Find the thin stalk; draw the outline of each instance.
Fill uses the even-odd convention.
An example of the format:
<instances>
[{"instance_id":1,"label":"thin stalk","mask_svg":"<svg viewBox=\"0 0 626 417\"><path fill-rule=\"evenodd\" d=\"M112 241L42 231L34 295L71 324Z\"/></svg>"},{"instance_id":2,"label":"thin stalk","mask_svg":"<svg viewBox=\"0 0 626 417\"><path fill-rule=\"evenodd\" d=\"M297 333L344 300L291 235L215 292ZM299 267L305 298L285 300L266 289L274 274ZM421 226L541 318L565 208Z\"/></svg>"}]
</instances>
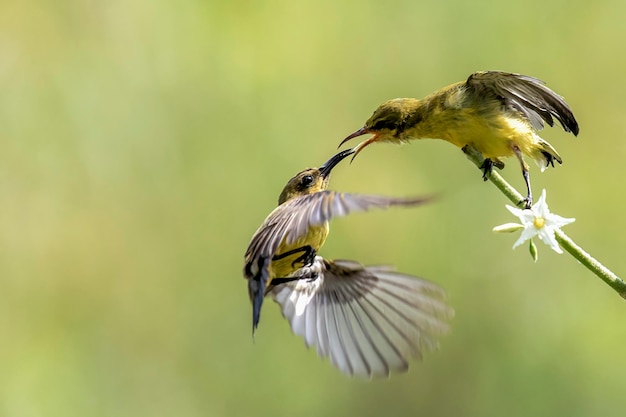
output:
<instances>
[{"instance_id":1,"label":"thin stalk","mask_svg":"<svg viewBox=\"0 0 626 417\"><path fill-rule=\"evenodd\" d=\"M555 237L561 247L617 292L622 298L626 299L626 283L614 273L602 264L579 246L569 237L559 229L556 229ZM524 197L506 181L504 180L500 174L492 170L488 178L516 207L520 205ZM476 166L480 168L485 160L482 154L472 147L465 147L463 150L467 156Z\"/></svg>"}]
</instances>

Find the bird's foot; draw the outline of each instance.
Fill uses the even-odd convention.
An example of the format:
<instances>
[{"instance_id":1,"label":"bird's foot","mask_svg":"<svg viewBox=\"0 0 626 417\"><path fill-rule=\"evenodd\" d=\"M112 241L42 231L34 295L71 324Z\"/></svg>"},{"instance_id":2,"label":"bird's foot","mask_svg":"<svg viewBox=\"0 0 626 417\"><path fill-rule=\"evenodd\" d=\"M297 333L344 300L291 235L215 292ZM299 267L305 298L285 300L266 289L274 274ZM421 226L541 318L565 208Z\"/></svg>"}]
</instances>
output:
<instances>
[{"instance_id":1,"label":"bird's foot","mask_svg":"<svg viewBox=\"0 0 626 417\"><path fill-rule=\"evenodd\" d=\"M317 253L315 249L308 245L301 248L303 252L302 255L297 258L292 262L291 267L295 267L296 264L301 263L304 267L312 264L315 258Z\"/></svg>"},{"instance_id":2,"label":"bird's foot","mask_svg":"<svg viewBox=\"0 0 626 417\"><path fill-rule=\"evenodd\" d=\"M500 170L504 169L505 165L501 160L497 159L492 159L492 162L493 166L494 166Z\"/></svg>"},{"instance_id":3,"label":"bird's foot","mask_svg":"<svg viewBox=\"0 0 626 417\"><path fill-rule=\"evenodd\" d=\"M528 195L520 201L518 202L518 206L523 206L524 209L529 209L532 207L533 203L533 199L531 195Z\"/></svg>"},{"instance_id":4,"label":"bird's foot","mask_svg":"<svg viewBox=\"0 0 626 417\"><path fill-rule=\"evenodd\" d=\"M291 265L294 269L296 266L296 264L301 263L305 266L312 264L316 256L316 251L311 245L307 245L273 256L272 261L280 260L297 253L303 253L293 261Z\"/></svg>"},{"instance_id":5,"label":"bird's foot","mask_svg":"<svg viewBox=\"0 0 626 417\"><path fill-rule=\"evenodd\" d=\"M479 168L483 171L483 173L482 177L483 181L487 181L488 177L491 173L493 169L494 164L492 160L490 158L486 158L483 162Z\"/></svg>"},{"instance_id":6,"label":"bird's foot","mask_svg":"<svg viewBox=\"0 0 626 417\"><path fill-rule=\"evenodd\" d=\"M284 277L274 278L271 282L272 286L283 284L290 282L302 280L306 280L310 282L317 280L319 277L319 271L314 271L308 270L297 276Z\"/></svg>"},{"instance_id":7,"label":"bird's foot","mask_svg":"<svg viewBox=\"0 0 626 417\"><path fill-rule=\"evenodd\" d=\"M483 171L483 175L482 177L484 181L488 181L487 180L493 169L493 167L495 167L501 170L505 166L503 162L498 159L485 158L483 162L479 168Z\"/></svg>"}]
</instances>

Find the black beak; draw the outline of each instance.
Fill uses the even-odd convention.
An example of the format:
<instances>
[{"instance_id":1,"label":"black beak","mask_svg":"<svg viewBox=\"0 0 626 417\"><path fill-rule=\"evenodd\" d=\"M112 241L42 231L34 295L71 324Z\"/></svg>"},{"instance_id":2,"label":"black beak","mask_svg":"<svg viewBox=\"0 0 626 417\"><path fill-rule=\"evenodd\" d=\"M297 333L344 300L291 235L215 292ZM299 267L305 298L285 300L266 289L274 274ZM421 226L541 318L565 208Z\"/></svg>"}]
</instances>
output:
<instances>
[{"instance_id":1,"label":"black beak","mask_svg":"<svg viewBox=\"0 0 626 417\"><path fill-rule=\"evenodd\" d=\"M369 129L365 127L363 127L348 136L344 139L342 141L339 146L340 147L346 142L356 137L369 133Z\"/></svg>"},{"instance_id":2,"label":"black beak","mask_svg":"<svg viewBox=\"0 0 626 417\"><path fill-rule=\"evenodd\" d=\"M329 176L333 168L340 162L348 156L353 154L356 151L353 149L349 149L340 152L333 156L319 168L322 177L325 178Z\"/></svg>"}]
</instances>

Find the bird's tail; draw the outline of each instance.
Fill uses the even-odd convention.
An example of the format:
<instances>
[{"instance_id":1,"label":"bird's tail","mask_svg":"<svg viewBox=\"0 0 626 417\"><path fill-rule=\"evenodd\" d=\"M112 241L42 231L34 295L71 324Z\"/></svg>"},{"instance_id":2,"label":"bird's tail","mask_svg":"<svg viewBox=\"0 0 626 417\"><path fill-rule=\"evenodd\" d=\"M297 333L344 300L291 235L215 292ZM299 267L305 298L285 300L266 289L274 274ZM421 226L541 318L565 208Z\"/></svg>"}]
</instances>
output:
<instances>
[{"instance_id":1,"label":"bird's tail","mask_svg":"<svg viewBox=\"0 0 626 417\"><path fill-rule=\"evenodd\" d=\"M249 296L253 307L252 311L253 315L253 322L252 333L254 334L260 320L260 313L264 298L269 274L266 264L267 260L263 258L260 258L258 267L259 269L256 275L248 280L248 286Z\"/></svg>"},{"instance_id":2,"label":"bird's tail","mask_svg":"<svg viewBox=\"0 0 626 417\"><path fill-rule=\"evenodd\" d=\"M542 172L550 166L554 167L554 163L555 161L562 165L562 159L554 147L546 141L541 138L537 137L537 147L535 151L532 156L535 161L540 168Z\"/></svg>"}]
</instances>

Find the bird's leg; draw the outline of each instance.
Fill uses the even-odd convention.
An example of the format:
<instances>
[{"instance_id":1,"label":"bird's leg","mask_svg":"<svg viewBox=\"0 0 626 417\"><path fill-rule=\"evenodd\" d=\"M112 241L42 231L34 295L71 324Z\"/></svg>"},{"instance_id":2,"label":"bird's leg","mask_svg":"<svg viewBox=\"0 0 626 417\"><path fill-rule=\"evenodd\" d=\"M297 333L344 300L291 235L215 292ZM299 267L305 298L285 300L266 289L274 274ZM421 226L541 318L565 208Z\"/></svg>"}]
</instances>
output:
<instances>
[{"instance_id":1,"label":"bird's leg","mask_svg":"<svg viewBox=\"0 0 626 417\"><path fill-rule=\"evenodd\" d=\"M503 169L505 165L503 162L498 159L484 158L483 162L479 168L484 172L482 177L485 182L488 178L494 166L499 169ZM482 156L482 153L475 148L471 143L466 145L461 148L463 152L468 155L479 154Z\"/></svg>"},{"instance_id":2,"label":"bird's leg","mask_svg":"<svg viewBox=\"0 0 626 417\"><path fill-rule=\"evenodd\" d=\"M300 248L303 252L303 254L294 260L291 265L293 268L298 262L302 262L303 266L311 265L315 259L317 252L311 245L307 245Z\"/></svg>"},{"instance_id":3,"label":"bird's leg","mask_svg":"<svg viewBox=\"0 0 626 417\"><path fill-rule=\"evenodd\" d=\"M319 277L319 273L316 271L311 271L299 276L290 277L274 278L271 283L272 286L283 284L299 280L305 279L311 281L315 281Z\"/></svg>"},{"instance_id":4,"label":"bird's leg","mask_svg":"<svg viewBox=\"0 0 626 417\"><path fill-rule=\"evenodd\" d=\"M522 169L522 172L527 189L527 196L518 204L524 204L525 208L529 210L532 205L533 201L530 180L530 176L528 166L524 160L522 153L520 149L517 145L513 145L512 149L519 161Z\"/></svg>"},{"instance_id":5,"label":"bird's leg","mask_svg":"<svg viewBox=\"0 0 626 417\"><path fill-rule=\"evenodd\" d=\"M311 245L306 245L299 248L294 249L274 256L271 260L279 260L297 253L302 253L302 255L297 258L292 262L291 266L294 267L297 263L302 262L304 266L312 264L314 259L316 255L316 251Z\"/></svg>"}]
</instances>

